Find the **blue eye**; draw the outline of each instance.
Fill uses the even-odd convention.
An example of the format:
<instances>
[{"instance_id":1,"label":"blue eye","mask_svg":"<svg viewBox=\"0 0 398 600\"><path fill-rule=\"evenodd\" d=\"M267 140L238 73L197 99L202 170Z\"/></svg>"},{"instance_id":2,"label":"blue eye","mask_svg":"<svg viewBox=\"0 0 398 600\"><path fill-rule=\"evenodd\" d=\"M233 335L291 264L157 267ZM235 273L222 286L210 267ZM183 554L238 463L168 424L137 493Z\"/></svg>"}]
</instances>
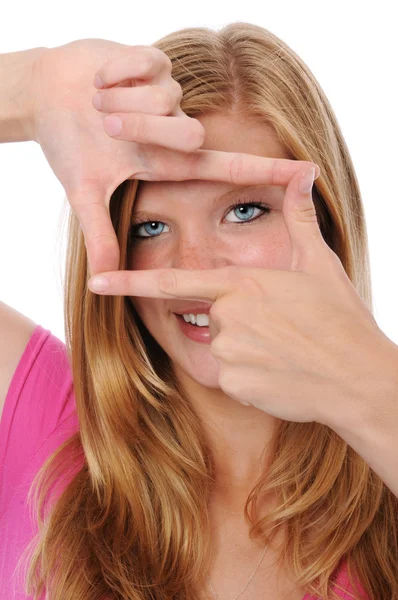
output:
<instances>
[{"instance_id":1,"label":"blue eye","mask_svg":"<svg viewBox=\"0 0 398 600\"><path fill-rule=\"evenodd\" d=\"M155 233L155 235L153 236L142 236L136 235L136 237L156 237L161 233L163 232L159 231L155 232L153 230L157 230L159 229L159 225L163 225L162 223L157 221L151 222L148 221L143 223L139 226L136 226L137 230L141 228L140 227L144 228L146 233ZM150 229L151 227L152 229L151 231ZM154 226L157 225L157 227Z\"/></svg>"},{"instance_id":2,"label":"blue eye","mask_svg":"<svg viewBox=\"0 0 398 600\"><path fill-rule=\"evenodd\" d=\"M256 207L252 204L248 203L247 204L243 204L235 205L237 206L233 209L235 213L235 211L239 211L239 217L244 216L242 217L248 216L249 220L253 214L253 212L255 208L259 209L259 207ZM249 215L247 214L250 213Z\"/></svg>"},{"instance_id":3,"label":"blue eye","mask_svg":"<svg viewBox=\"0 0 398 600\"><path fill-rule=\"evenodd\" d=\"M254 202L245 202L240 200L229 207L227 215L231 210L238 211L239 215L239 221L227 221L230 223L244 224L245 223L254 221L258 218L266 214L267 216L272 210L265 204ZM152 239L160 236L163 231L159 231L159 226L163 228L165 224L159 221L143 221L134 224L131 226L130 233L131 237L138 239ZM263 212L254 218L251 218L253 214L253 209L257 209ZM148 235L139 235L138 232L142 227ZM247 218L240 220L242 216ZM149 234L154 233L154 236Z\"/></svg>"}]
</instances>

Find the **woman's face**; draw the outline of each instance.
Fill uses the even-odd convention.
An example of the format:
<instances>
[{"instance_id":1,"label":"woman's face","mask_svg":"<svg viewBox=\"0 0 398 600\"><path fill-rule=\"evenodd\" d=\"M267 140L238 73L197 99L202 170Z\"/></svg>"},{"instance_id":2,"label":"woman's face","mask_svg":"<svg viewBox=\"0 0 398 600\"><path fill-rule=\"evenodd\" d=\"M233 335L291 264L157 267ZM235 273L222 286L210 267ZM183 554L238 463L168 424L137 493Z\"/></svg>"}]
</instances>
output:
<instances>
[{"instance_id":1,"label":"woman's face","mask_svg":"<svg viewBox=\"0 0 398 600\"><path fill-rule=\"evenodd\" d=\"M134 270L173 268L193 270L212 269L232 265L270 269L289 270L291 258L291 241L283 218L282 207L285 187L269 186L240 187L228 183L199 180L176 182L140 182L132 214L132 221L144 210L147 224L135 228L131 255L128 268ZM185 336L180 327L175 312L180 307L194 302L179 298L163 299L131 297L132 302L147 329L169 356L175 371L205 387L218 388L218 363L209 350L211 339L206 343L197 342ZM197 118L205 128L206 136L202 149L240 152L268 157L290 158L271 129L264 125L243 124L233 118L222 115L208 115ZM269 206L270 212L251 207L230 206L235 202L255 202Z\"/></svg>"}]
</instances>

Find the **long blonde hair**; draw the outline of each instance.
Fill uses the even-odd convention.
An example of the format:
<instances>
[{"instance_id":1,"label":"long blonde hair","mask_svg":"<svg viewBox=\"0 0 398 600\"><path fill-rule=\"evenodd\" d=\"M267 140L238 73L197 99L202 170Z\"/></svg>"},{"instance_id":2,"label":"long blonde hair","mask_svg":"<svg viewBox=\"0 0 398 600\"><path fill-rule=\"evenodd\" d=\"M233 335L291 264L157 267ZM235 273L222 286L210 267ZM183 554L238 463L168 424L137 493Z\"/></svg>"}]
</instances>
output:
<instances>
[{"instance_id":1,"label":"long blonde hair","mask_svg":"<svg viewBox=\"0 0 398 600\"><path fill-rule=\"evenodd\" d=\"M51 600L195 600L210 566L211 553L208 502L215 479L213 458L200 421L173 374L169 358L143 325L128 297L93 295L88 289L89 270L83 235L77 217L69 210L65 287L65 340L73 378L79 431L59 447L41 468L28 492L40 527L26 577L26 592L37 600L45 588ZM323 237L340 260L357 291L373 314L366 227L361 196L351 157L330 104L308 67L283 41L262 27L237 21L216 32L207 28L188 28L173 33L152 44L171 57L173 77L183 88L182 110L192 117L221 111L272 126L292 159L313 161L319 165L322 173L315 183L313 196ZM270 466L247 498L245 513L252 539L261 537L269 545L281 526L287 531L280 557L299 586L316 595L334 599L330 584L345 559L353 586L359 580L371 600L398 600L398 500L374 472L335 432L322 424L281 421L273 441ZM120 269L126 269L130 254L129 223L139 180L126 180L112 193L110 212L121 250ZM50 486L65 474L65 465L79 464L79 468L56 500L51 501ZM261 494L279 498L275 510L258 516L255 503ZM362 598L357 588L355 598Z\"/></svg>"}]
</instances>

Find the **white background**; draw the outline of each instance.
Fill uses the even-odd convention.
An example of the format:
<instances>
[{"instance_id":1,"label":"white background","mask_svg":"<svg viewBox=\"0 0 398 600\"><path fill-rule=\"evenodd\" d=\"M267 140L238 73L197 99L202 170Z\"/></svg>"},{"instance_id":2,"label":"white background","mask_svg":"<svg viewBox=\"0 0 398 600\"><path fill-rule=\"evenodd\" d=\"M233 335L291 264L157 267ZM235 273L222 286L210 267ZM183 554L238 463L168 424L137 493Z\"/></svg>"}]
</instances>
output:
<instances>
[{"instance_id":1,"label":"white background","mask_svg":"<svg viewBox=\"0 0 398 600\"><path fill-rule=\"evenodd\" d=\"M362 192L369 239L375 316L378 326L398 345L398 293L396 259L398 255L397 224L398 217L396 184L398 120L397 115L397 70L398 46L396 31L395 2L383 0L377 2L288 0L270 2L255 0L240 2L175 2L171 1L129 2L114 0L110 3L87 0L62 3L39 0L12 3L8 0L1 8L0 33L0 53L6 53L40 46L55 47L82 38L102 38L132 45L153 43L165 35L181 28L203 26L216 29L234 21L247 21L268 29L286 42L308 65L328 96L350 150ZM32 142L0 144L0 250L1 262L0 299L51 331L64 342L62 287L64 238L59 229L59 220L64 199L64 190L49 166L38 144Z\"/></svg>"}]
</instances>

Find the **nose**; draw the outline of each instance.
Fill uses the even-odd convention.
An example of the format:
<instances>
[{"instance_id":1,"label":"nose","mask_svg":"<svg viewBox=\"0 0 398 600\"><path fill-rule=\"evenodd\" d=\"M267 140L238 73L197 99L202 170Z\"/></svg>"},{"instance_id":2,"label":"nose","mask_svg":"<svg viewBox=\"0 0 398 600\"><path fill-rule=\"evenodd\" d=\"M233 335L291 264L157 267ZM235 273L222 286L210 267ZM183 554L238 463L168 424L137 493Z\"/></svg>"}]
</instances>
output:
<instances>
[{"instance_id":1,"label":"nose","mask_svg":"<svg viewBox=\"0 0 398 600\"><path fill-rule=\"evenodd\" d=\"M175 246L175 252L172 261L172 268L193 270L212 269L233 265L235 264L229 248L229 250L224 246L218 240L207 237L196 237L195 240L181 240L179 244Z\"/></svg>"}]
</instances>

